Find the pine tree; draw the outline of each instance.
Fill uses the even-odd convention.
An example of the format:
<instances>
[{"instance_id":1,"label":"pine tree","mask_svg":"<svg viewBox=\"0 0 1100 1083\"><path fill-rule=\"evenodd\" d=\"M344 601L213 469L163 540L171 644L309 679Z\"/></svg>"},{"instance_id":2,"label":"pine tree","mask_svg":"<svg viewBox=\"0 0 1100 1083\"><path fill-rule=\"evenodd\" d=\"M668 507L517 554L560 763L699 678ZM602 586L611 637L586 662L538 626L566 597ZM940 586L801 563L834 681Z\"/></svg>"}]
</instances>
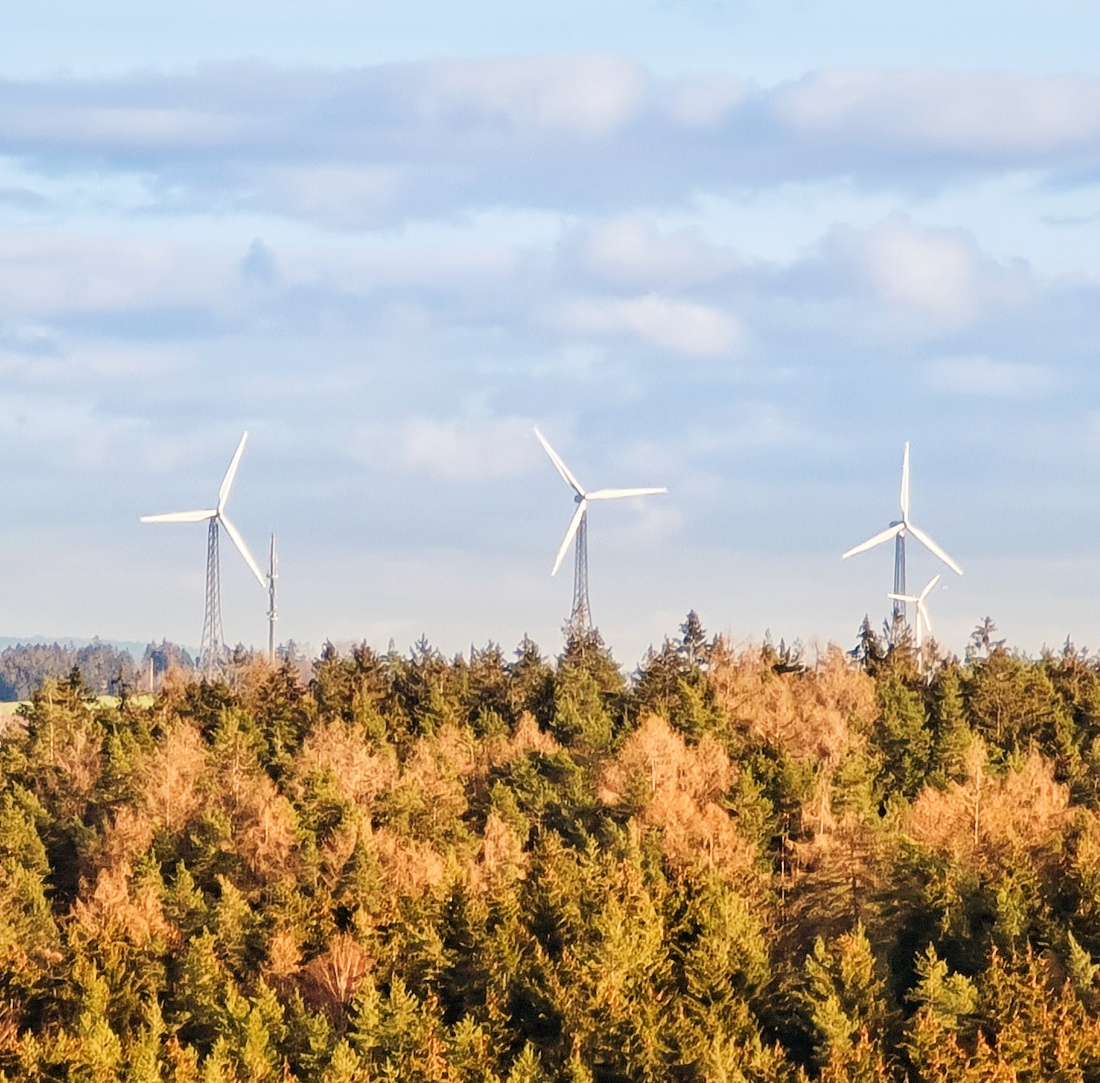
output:
<instances>
[{"instance_id":1,"label":"pine tree","mask_svg":"<svg viewBox=\"0 0 1100 1083\"><path fill-rule=\"evenodd\" d=\"M937 672L933 688L933 702L932 711L934 734L931 762L933 770L942 781L962 781L966 774L966 755L972 736L967 720L965 703L963 699L961 675L956 663L948 663Z\"/></svg>"},{"instance_id":2,"label":"pine tree","mask_svg":"<svg viewBox=\"0 0 1100 1083\"><path fill-rule=\"evenodd\" d=\"M858 925L853 932L841 935L830 948L821 937L817 939L812 954L805 960L805 986L800 998L814 1037L816 1058L823 1071L839 1079L846 1067L859 1070L855 1078L874 1072L895 1020L887 1002L885 983L863 927Z\"/></svg>"},{"instance_id":3,"label":"pine tree","mask_svg":"<svg viewBox=\"0 0 1100 1083\"><path fill-rule=\"evenodd\" d=\"M919 695L912 691L900 677L890 674L879 680L877 689L881 712L873 733L874 744L883 756L883 785L887 793L898 793L908 796L914 795L923 783L927 773L932 750L932 737L928 727L924 706Z\"/></svg>"}]
</instances>

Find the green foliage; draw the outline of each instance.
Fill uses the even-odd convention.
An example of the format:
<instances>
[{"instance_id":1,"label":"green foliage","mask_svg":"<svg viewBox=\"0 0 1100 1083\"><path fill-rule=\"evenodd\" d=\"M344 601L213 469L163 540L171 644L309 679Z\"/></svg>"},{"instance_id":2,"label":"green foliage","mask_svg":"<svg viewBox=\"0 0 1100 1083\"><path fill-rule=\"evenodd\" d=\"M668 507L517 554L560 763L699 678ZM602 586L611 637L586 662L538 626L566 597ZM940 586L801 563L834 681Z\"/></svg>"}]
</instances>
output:
<instances>
[{"instance_id":1,"label":"green foliage","mask_svg":"<svg viewBox=\"0 0 1100 1083\"><path fill-rule=\"evenodd\" d=\"M866 1037L876 1046L883 1042L893 1021L887 1004L885 983L863 927L858 925L853 932L843 935L830 947L819 937L810 956L805 960L805 983L801 998L814 1038L817 1060L823 1067L839 1058L847 1059L860 1055L860 1039Z\"/></svg>"},{"instance_id":2,"label":"green foliage","mask_svg":"<svg viewBox=\"0 0 1100 1083\"><path fill-rule=\"evenodd\" d=\"M883 788L889 793L900 793L910 798L919 789L927 774L932 750L932 740L922 699L897 674L889 673L878 682L877 690L880 708L880 715L873 734L874 745L882 756Z\"/></svg>"},{"instance_id":3,"label":"green foliage","mask_svg":"<svg viewBox=\"0 0 1100 1083\"><path fill-rule=\"evenodd\" d=\"M966 755L971 743L972 735L968 724L959 666L949 662L937 672L932 691L932 710L934 733L931 762L934 780L941 785L949 781L962 781L966 774Z\"/></svg>"}]
</instances>

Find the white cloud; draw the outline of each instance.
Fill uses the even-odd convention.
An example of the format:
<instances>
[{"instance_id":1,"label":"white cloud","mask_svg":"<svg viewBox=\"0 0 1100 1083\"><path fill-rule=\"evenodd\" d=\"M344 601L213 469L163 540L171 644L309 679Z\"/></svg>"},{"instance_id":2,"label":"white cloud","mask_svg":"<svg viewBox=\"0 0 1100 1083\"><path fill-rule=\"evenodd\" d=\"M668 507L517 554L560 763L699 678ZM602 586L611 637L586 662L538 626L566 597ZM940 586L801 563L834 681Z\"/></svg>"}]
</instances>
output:
<instances>
[{"instance_id":1,"label":"white cloud","mask_svg":"<svg viewBox=\"0 0 1100 1083\"><path fill-rule=\"evenodd\" d=\"M692 286L711 282L736 267L737 261L732 252L705 243L696 231L685 229L663 235L651 224L636 216L623 216L597 226L580 240L583 262L594 272L610 281L646 286Z\"/></svg>"},{"instance_id":2,"label":"white cloud","mask_svg":"<svg viewBox=\"0 0 1100 1083\"><path fill-rule=\"evenodd\" d=\"M884 300L925 315L951 322L966 320L974 315L978 304L978 277L973 247L956 236L919 230L903 220L893 218L877 226L866 235L861 256L864 270L871 285Z\"/></svg>"},{"instance_id":3,"label":"white cloud","mask_svg":"<svg viewBox=\"0 0 1100 1083\"><path fill-rule=\"evenodd\" d=\"M537 458L538 450L532 432L533 422L527 418L513 416L500 418L455 418L440 420L424 417L412 417L395 424L382 424L360 429L353 437L352 457L374 467L382 466L403 471L423 471L434 477L449 481L472 482L504 479L522 475Z\"/></svg>"},{"instance_id":4,"label":"white cloud","mask_svg":"<svg viewBox=\"0 0 1100 1083\"><path fill-rule=\"evenodd\" d=\"M708 358L727 356L735 352L742 338L740 326L734 317L705 305L653 294L629 299L578 300L564 305L560 313L560 325L567 331L583 334L631 334L656 347L693 357Z\"/></svg>"},{"instance_id":5,"label":"white cloud","mask_svg":"<svg viewBox=\"0 0 1100 1083\"><path fill-rule=\"evenodd\" d=\"M730 78L685 81L670 88L668 97L667 112L678 123L690 128L711 128L730 118L736 108L744 103L748 95L748 87L743 81Z\"/></svg>"},{"instance_id":6,"label":"white cloud","mask_svg":"<svg viewBox=\"0 0 1100 1083\"><path fill-rule=\"evenodd\" d=\"M296 168L281 167L258 177L258 191L250 197L249 202L279 210L293 217L303 218L330 227L342 229L359 229L375 227L390 222L401 204L402 175L399 169L387 167L309 165Z\"/></svg>"},{"instance_id":7,"label":"white cloud","mask_svg":"<svg viewBox=\"0 0 1100 1083\"><path fill-rule=\"evenodd\" d=\"M1031 156L1095 143L1100 137L1100 80L1091 77L1031 76L1018 73L956 72L925 68L892 71L874 68L833 68L815 72L794 84L779 88L775 96L776 115L795 131L857 140L867 146L877 142L885 148L911 147L912 151L942 149L964 152L968 156L993 152Z\"/></svg>"},{"instance_id":8,"label":"white cloud","mask_svg":"<svg viewBox=\"0 0 1100 1083\"><path fill-rule=\"evenodd\" d=\"M1046 395L1057 389L1062 380L1056 373L1037 365L993 360L985 356L938 358L924 365L925 382L932 390L963 396L1020 399Z\"/></svg>"},{"instance_id":9,"label":"white cloud","mask_svg":"<svg viewBox=\"0 0 1100 1083\"><path fill-rule=\"evenodd\" d=\"M0 231L0 290L7 308L31 315L77 310L90 311L118 310L151 305L190 305L213 304L237 283L238 269L234 255L216 245L179 245L163 240L125 239L56 231Z\"/></svg>"},{"instance_id":10,"label":"white cloud","mask_svg":"<svg viewBox=\"0 0 1100 1083\"><path fill-rule=\"evenodd\" d=\"M178 151L192 149L230 148L249 135L253 126L245 116L236 117L196 110L185 105L150 106L139 100L109 105L94 106L83 103L71 92L79 90L75 85L65 86L57 101L27 102L5 108L0 102L0 129L11 143L55 144L72 148L89 148L99 153L137 148L147 150Z\"/></svg>"},{"instance_id":11,"label":"white cloud","mask_svg":"<svg viewBox=\"0 0 1100 1083\"><path fill-rule=\"evenodd\" d=\"M914 332L936 333L966 327L996 307L1022 303L1036 288L1023 266L999 264L981 252L971 237L958 230L925 229L903 214L895 214L867 229L835 225L822 241L820 276L832 282L834 290L848 291L854 300L863 289Z\"/></svg>"},{"instance_id":12,"label":"white cloud","mask_svg":"<svg viewBox=\"0 0 1100 1083\"><path fill-rule=\"evenodd\" d=\"M419 96L420 113L436 123L442 118L458 123L496 116L521 133L543 129L588 137L604 136L631 120L641 102L648 76L631 62L617 55L571 54L471 62L444 62L429 69L427 88Z\"/></svg>"}]
</instances>

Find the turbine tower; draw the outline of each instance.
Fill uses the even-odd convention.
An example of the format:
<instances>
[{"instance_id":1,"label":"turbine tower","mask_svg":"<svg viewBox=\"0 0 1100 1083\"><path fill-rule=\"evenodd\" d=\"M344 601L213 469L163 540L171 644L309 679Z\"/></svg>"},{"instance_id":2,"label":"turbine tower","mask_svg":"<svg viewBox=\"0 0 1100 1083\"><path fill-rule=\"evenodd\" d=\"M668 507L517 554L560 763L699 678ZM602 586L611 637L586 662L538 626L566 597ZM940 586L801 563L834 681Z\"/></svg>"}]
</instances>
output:
<instances>
[{"instance_id":1,"label":"turbine tower","mask_svg":"<svg viewBox=\"0 0 1100 1083\"><path fill-rule=\"evenodd\" d=\"M209 521L207 553L204 618L199 658L204 676L212 680L221 664L224 644L221 615L219 542L219 526L224 528L261 586L268 588L268 583L237 529L225 514L225 508L248 436L246 431L242 436L219 489L216 508L140 517L143 523L187 523Z\"/></svg>"},{"instance_id":2,"label":"turbine tower","mask_svg":"<svg viewBox=\"0 0 1100 1083\"><path fill-rule=\"evenodd\" d=\"M571 543L576 539L573 602L568 627L574 631L585 631L592 627L588 587L587 514L589 502L668 493L665 487L610 489L586 491L536 426L534 433L560 474L573 491L576 507L554 562L551 575L556 575Z\"/></svg>"},{"instance_id":3,"label":"turbine tower","mask_svg":"<svg viewBox=\"0 0 1100 1083\"><path fill-rule=\"evenodd\" d=\"M267 615L269 627L268 634L268 662L273 664L275 655L275 626L278 620L276 583L278 578L278 566L276 546L276 537L273 531L270 538L269 561L267 577L267 586L269 602L269 606Z\"/></svg>"},{"instance_id":4,"label":"turbine tower","mask_svg":"<svg viewBox=\"0 0 1100 1083\"><path fill-rule=\"evenodd\" d=\"M916 605L917 612L915 645L918 653L921 649L924 632L932 633L932 623L925 602L929 595L941 578L941 574L936 574L925 586L918 596L912 596L894 592L887 596L893 600Z\"/></svg>"},{"instance_id":5,"label":"turbine tower","mask_svg":"<svg viewBox=\"0 0 1100 1083\"><path fill-rule=\"evenodd\" d=\"M900 496L901 519L892 521L886 529L844 553L843 560L894 539L895 544L894 589L889 596L895 600L894 612L895 618L906 618L906 602L912 600L906 593L906 562L905 539L909 534L959 575L963 574L961 567L923 531L914 525L910 518L910 446L907 441L904 447Z\"/></svg>"}]
</instances>

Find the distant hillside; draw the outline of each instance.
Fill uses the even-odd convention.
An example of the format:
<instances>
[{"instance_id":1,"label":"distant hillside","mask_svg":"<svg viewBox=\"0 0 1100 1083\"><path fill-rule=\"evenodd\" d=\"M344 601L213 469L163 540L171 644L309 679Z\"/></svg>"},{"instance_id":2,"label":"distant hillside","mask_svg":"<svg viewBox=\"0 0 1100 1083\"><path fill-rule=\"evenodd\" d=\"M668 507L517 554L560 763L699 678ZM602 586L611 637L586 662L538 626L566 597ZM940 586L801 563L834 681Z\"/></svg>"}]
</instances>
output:
<instances>
[{"instance_id":1,"label":"distant hillside","mask_svg":"<svg viewBox=\"0 0 1100 1083\"><path fill-rule=\"evenodd\" d=\"M96 639L78 646L72 641L45 643L15 643L0 651L0 701L27 700L49 679L65 681L76 669L87 691L97 695L117 693L122 686L134 686L143 679L151 659L156 673L163 673L172 665L188 669L193 665L190 655L177 645L165 642L145 646L136 651Z\"/></svg>"},{"instance_id":2,"label":"distant hillside","mask_svg":"<svg viewBox=\"0 0 1100 1083\"><path fill-rule=\"evenodd\" d=\"M138 641L125 641L95 637L91 639L79 637L65 636L59 637L40 634L18 637L0 636L0 650L16 646L55 644L68 649L78 649L96 644L104 644L117 650L129 653L135 661L139 661L144 657L148 644ZM194 651L185 647L192 655Z\"/></svg>"}]
</instances>

